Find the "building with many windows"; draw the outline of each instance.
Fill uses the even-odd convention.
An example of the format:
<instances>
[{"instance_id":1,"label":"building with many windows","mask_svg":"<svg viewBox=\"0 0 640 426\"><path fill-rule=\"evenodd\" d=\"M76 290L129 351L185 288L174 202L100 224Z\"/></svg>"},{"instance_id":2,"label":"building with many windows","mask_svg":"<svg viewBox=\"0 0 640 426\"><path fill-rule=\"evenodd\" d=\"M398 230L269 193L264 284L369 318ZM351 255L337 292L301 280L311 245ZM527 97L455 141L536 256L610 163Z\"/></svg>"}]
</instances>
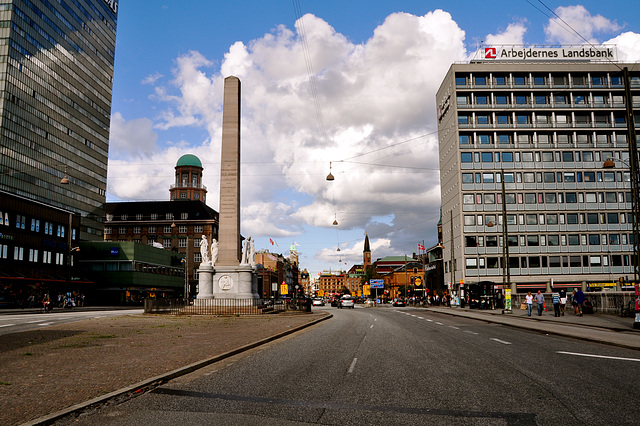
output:
<instances>
[{"instance_id":1,"label":"building with many windows","mask_svg":"<svg viewBox=\"0 0 640 426\"><path fill-rule=\"evenodd\" d=\"M70 210L81 216L80 239L102 239L103 226L101 222L106 193L107 165L118 2L113 0L51 1L7 0L0 3L0 43L3 47L0 63L0 131L2 142L0 149L0 189L35 201Z\"/></svg>"},{"instance_id":2,"label":"building with many windows","mask_svg":"<svg viewBox=\"0 0 640 426\"><path fill-rule=\"evenodd\" d=\"M69 292L84 292L88 283L75 268L77 255L78 241L79 216L70 211L55 207L0 190L0 304L25 307L30 296L35 296L34 302L39 302L47 294L52 297Z\"/></svg>"},{"instance_id":3,"label":"building with many windows","mask_svg":"<svg viewBox=\"0 0 640 426\"><path fill-rule=\"evenodd\" d=\"M483 48L479 60L451 66L437 93L440 173L441 180L444 279L457 290L459 286L487 285L493 291L502 287L503 276L510 273L512 291L541 290L582 287L588 291L614 287L621 277L633 277L632 260L633 253L629 156L624 85L622 68L626 65L610 61L616 55L613 48L492 48ZM633 106L640 107L640 69L630 64L630 84ZM503 205L506 209L506 224L502 214ZM605 161L615 168L603 168Z\"/></svg>"},{"instance_id":4,"label":"building with many windows","mask_svg":"<svg viewBox=\"0 0 640 426\"><path fill-rule=\"evenodd\" d=\"M202 166L200 160L192 154L185 154L176 162L176 184L169 187L171 201L113 202L105 203L104 234L104 241L130 241L164 248L183 255L186 269L188 295L194 297L198 291L198 269L202 260L200 246L203 236L210 242L218 237L219 214L204 203L206 188L201 184L202 174Z\"/></svg>"}]
</instances>

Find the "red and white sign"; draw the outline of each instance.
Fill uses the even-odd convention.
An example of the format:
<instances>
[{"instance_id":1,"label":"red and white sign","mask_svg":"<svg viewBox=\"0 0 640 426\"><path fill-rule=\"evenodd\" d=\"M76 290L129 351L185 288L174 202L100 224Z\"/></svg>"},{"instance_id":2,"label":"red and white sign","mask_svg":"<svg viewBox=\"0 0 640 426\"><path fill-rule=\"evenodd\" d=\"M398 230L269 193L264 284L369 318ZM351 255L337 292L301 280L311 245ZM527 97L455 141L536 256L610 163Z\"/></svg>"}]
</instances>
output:
<instances>
[{"instance_id":1,"label":"red and white sign","mask_svg":"<svg viewBox=\"0 0 640 426\"><path fill-rule=\"evenodd\" d=\"M493 47L489 47L485 48L485 58L488 59L496 59L497 57L497 48Z\"/></svg>"}]
</instances>

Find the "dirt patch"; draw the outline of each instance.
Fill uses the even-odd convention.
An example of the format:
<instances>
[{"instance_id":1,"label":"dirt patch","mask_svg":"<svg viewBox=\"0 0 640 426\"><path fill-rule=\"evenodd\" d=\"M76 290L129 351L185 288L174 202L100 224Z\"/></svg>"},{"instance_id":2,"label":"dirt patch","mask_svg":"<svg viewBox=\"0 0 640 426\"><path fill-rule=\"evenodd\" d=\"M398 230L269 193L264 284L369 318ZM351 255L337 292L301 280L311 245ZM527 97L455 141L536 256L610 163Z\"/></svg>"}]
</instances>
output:
<instances>
[{"instance_id":1,"label":"dirt patch","mask_svg":"<svg viewBox=\"0 0 640 426\"><path fill-rule=\"evenodd\" d=\"M144 315L130 315L94 319L31 331L0 336L0 425L10 425L22 423L111 392L144 380L229 351L308 323L320 318L323 314L281 315L233 317Z\"/></svg>"}]
</instances>

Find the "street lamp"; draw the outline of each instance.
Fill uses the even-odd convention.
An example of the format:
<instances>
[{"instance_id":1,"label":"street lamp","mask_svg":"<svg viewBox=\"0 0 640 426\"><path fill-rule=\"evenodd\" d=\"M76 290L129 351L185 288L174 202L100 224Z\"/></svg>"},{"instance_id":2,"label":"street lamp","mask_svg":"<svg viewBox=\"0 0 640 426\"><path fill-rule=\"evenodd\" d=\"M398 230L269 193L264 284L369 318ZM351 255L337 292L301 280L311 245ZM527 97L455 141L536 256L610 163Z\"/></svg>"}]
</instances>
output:
<instances>
[{"instance_id":1,"label":"street lamp","mask_svg":"<svg viewBox=\"0 0 640 426\"><path fill-rule=\"evenodd\" d=\"M501 177L501 186L502 208L502 226L503 248L502 257L503 255L503 281L504 301L504 305L502 313L512 313L511 298L511 282L510 271L509 256L508 233L508 229L506 209L506 201L505 184L504 171L502 168L500 173ZM486 225L490 227L495 226L491 221Z\"/></svg>"},{"instance_id":2,"label":"street lamp","mask_svg":"<svg viewBox=\"0 0 640 426\"><path fill-rule=\"evenodd\" d=\"M187 234L186 239L186 249L185 258L181 261L184 265L185 275L184 290L183 294L186 303L189 303L189 295L188 272L188 268L189 246L189 238ZM178 226L173 221L171 225L172 231Z\"/></svg>"}]
</instances>

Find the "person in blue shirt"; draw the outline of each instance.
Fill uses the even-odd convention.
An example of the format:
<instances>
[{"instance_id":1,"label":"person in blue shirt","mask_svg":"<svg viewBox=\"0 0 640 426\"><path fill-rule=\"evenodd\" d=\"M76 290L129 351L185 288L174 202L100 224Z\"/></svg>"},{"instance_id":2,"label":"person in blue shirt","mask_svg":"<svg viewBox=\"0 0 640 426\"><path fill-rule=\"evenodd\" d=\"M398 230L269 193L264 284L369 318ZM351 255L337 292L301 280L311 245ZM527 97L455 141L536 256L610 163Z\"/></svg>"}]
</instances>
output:
<instances>
[{"instance_id":1,"label":"person in blue shirt","mask_svg":"<svg viewBox=\"0 0 640 426\"><path fill-rule=\"evenodd\" d=\"M579 316L583 316L583 304L585 300L585 296L582 290L578 289L575 294L573 299L572 302L575 308L575 313L579 315Z\"/></svg>"},{"instance_id":2,"label":"person in blue shirt","mask_svg":"<svg viewBox=\"0 0 640 426\"><path fill-rule=\"evenodd\" d=\"M552 298L554 309L554 317L560 317L560 294L556 291L555 290L552 294Z\"/></svg>"}]
</instances>

